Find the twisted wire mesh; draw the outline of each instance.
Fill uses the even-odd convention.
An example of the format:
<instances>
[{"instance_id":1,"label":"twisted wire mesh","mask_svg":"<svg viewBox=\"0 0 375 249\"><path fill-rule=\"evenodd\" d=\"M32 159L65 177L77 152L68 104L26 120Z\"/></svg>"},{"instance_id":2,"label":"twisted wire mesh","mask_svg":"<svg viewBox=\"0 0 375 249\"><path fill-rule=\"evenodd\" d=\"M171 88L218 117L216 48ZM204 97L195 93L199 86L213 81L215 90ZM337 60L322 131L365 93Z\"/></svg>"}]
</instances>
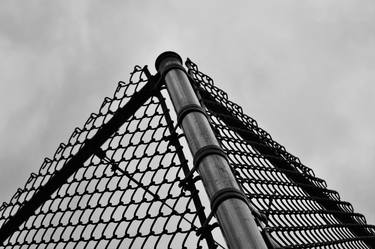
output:
<instances>
[{"instance_id":1,"label":"twisted wire mesh","mask_svg":"<svg viewBox=\"0 0 375 249\"><path fill-rule=\"evenodd\" d=\"M181 155L182 147L176 139L171 143L172 136L178 136L170 128L170 117L166 108L163 95L158 93L148 99L120 128L117 132L111 135L101 147L101 151L97 151L53 194L49 200L41 205L32 216L26 218L24 223L4 243L0 248L208 248L207 244L194 233L200 225L198 213L204 211L197 209L198 191L193 187L186 191L179 186L187 166L187 160ZM2 205L0 209L0 228L13 216L26 201L31 199L40 186L42 186L73 157L87 141L95 135L102 125L108 122L118 109L122 107L144 86L150 83L143 68L136 66L132 72L128 83L120 82L112 98L105 98L98 112L92 114L82 128L76 128L66 143L60 145L51 159L46 158L38 172L31 175L24 187L19 189L9 202Z\"/></svg>"},{"instance_id":2,"label":"twisted wire mesh","mask_svg":"<svg viewBox=\"0 0 375 249\"><path fill-rule=\"evenodd\" d=\"M185 63L192 83L201 97L201 102L205 107L210 118L210 122L222 147L226 153L233 172L248 198L253 206L268 218L266 222L257 221L260 227L273 242L275 248L372 248L364 241L375 239L375 226L367 225L365 218L362 214L354 213L351 203L340 200L339 194L335 191L328 189L325 181L315 176L313 171L301 163L299 159L286 151L284 147L272 139L268 133L258 126L256 121L243 113L242 108L229 100L225 92L213 85L213 79L199 71L197 65L188 59Z\"/></svg>"}]
</instances>

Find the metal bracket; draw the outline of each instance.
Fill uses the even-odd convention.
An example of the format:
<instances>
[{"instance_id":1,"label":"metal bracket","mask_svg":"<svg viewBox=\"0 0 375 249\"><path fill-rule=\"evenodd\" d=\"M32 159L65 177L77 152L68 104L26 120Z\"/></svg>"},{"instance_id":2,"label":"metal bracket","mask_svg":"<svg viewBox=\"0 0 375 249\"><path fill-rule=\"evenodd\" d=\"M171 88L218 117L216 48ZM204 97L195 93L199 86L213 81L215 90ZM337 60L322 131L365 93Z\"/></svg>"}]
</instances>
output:
<instances>
[{"instance_id":1,"label":"metal bracket","mask_svg":"<svg viewBox=\"0 0 375 249\"><path fill-rule=\"evenodd\" d=\"M217 223L215 223L211 225L209 223L220 204L226 200L231 199L237 199L241 200L246 203L249 207L256 220L266 222L267 218L267 217L262 214L256 209L255 209L249 201L247 197L243 192L236 188L231 187L229 188L225 188L220 190L215 193L211 200L211 211L203 225L196 231L197 235L202 236L203 236L208 232L215 228Z\"/></svg>"},{"instance_id":2,"label":"metal bracket","mask_svg":"<svg viewBox=\"0 0 375 249\"><path fill-rule=\"evenodd\" d=\"M178 126L181 125L183 120L187 114L191 113L192 112L199 112L206 116L207 116L206 112L204 110L200 105L194 104L190 104L181 108L181 109L177 115L177 124Z\"/></svg>"},{"instance_id":3,"label":"metal bracket","mask_svg":"<svg viewBox=\"0 0 375 249\"><path fill-rule=\"evenodd\" d=\"M211 200L211 211L204 224L196 231L197 235L201 236L216 227L217 226L209 225L209 223L220 204L226 200L231 199L239 199L243 201L248 205L249 205L246 195L236 188L231 187L229 188L225 188L220 190L215 193Z\"/></svg>"},{"instance_id":4,"label":"metal bracket","mask_svg":"<svg viewBox=\"0 0 375 249\"><path fill-rule=\"evenodd\" d=\"M184 189L188 187L191 183L196 181L198 180L197 178L199 177L193 178L193 176L194 172L197 171L200 163L203 158L209 155L213 155L214 154L222 156L223 156L226 160L227 156L225 153L222 149L222 148L216 145L208 145L201 148L195 153L193 161L193 167L186 176L178 185Z\"/></svg>"}]
</instances>

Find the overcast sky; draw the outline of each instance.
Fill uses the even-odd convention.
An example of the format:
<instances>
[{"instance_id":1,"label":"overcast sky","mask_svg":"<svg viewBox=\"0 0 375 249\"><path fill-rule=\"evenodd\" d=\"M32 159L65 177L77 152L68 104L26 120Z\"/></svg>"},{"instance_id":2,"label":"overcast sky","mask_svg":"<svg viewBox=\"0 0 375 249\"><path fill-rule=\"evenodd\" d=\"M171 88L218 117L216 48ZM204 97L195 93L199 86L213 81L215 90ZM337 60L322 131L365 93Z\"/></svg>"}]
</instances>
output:
<instances>
[{"instance_id":1,"label":"overcast sky","mask_svg":"<svg viewBox=\"0 0 375 249\"><path fill-rule=\"evenodd\" d=\"M375 4L373 0L351 1L347 0L221 1L69 1L27 1L1 0L0 8L0 202L9 200L18 187L23 186L31 172L37 172L44 157L51 157L59 144L66 141L75 127L83 125L90 113L97 111L104 97L111 96L119 80L126 81L134 64L149 65L152 71L155 58L164 50L174 50L184 58L189 57L198 64L201 70L211 76L219 87L228 92L230 99L238 104L292 154L296 155L320 177L327 181L329 188L338 190L343 200L351 202L357 212L364 213L370 223L375 224L375 201L373 193L375 189L375 118L373 110L375 102Z\"/></svg>"}]
</instances>

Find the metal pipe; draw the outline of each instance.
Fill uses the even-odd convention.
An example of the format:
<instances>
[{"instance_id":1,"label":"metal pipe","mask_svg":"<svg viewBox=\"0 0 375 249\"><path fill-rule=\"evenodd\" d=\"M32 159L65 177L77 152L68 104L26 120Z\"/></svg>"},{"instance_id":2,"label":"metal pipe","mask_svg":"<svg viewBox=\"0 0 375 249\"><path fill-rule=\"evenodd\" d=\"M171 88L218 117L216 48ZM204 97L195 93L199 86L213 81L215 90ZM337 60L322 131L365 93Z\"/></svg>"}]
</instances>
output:
<instances>
[{"instance_id":1,"label":"metal pipe","mask_svg":"<svg viewBox=\"0 0 375 249\"><path fill-rule=\"evenodd\" d=\"M169 113L169 110L166 103L164 98L161 93L160 91L156 96L157 96L159 100L166 120L168 125L168 129L171 135L170 139L171 143L176 149L177 156L179 157L180 162L186 162L186 158L182 150L182 147L178 149L181 145L178 139L178 135L176 131L173 126L173 122L171 117ZM207 218L204 212L203 206L199 197L197 194L193 194L192 197L194 204L197 209L198 218L202 224ZM215 242L212 236L212 234L210 234L205 238L208 246L208 248L216 248ZM182 166L185 176L187 176L189 172L188 164L187 163L183 163ZM191 186L191 191L195 193L196 189L195 186Z\"/></svg>"},{"instance_id":2,"label":"metal pipe","mask_svg":"<svg viewBox=\"0 0 375 249\"><path fill-rule=\"evenodd\" d=\"M246 202L237 196L226 199L219 204L215 213L229 248L234 249L250 248L259 249L267 249L266 245L256 224L250 208ZM171 52L165 52L158 56L155 63L156 69L164 79L173 104L177 114L191 106L200 106L199 101L190 83L185 70L182 66L182 59L177 53ZM243 193L235 179L235 178L225 157L216 153L207 154L198 162L198 170L210 200L215 202L217 196L226 189L231 189L239 193ZM220 146L217 140L206 116L202 113L198 111L191 111L182 118L181 125L184 132L190 149L194 156L208 146Z\"/></svg>"}]
</instances>

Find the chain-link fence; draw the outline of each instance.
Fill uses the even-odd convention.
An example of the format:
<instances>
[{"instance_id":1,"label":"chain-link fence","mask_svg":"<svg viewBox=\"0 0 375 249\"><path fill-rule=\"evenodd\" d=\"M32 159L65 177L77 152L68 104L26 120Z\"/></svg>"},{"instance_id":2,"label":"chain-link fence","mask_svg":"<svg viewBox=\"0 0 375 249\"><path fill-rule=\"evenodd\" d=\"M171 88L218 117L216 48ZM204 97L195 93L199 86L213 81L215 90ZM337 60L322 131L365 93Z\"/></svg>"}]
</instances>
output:
<instances>
[{"instance_id":1,"label":"chain-link fence","mask_svg":"<svg viewBox=\"0 0 375 249\"><path fill-rule=\"evenodd\" d=\"M137 100L139 106L112 134L108 133L108 137L100 139L105 142L98 147L91 146L88 159L69 176L65 182L28 217L23 217L23 222L5 241L1 248L209 248L217 247L210 234L203 240L195 233L205 219L202 203L194 183L183 189L180 184L189 170L186 157L180 142L182 135L174 126L173 115L166 103L167 96L162 86L151 88L147 92L140 89L156 82L149 82L151 77L146 68L136 66L128 83L120 82L112 98L106 98L97 113L92 113L82 128L76 128L67 142L60 144L53 157L45 159L38 173L32 173L25 186L19 189L9 203L3 203L0 210L0 227L12 219L19 210L43 187L78 154L82 147L97 135L102 128L128 104L140 94L150 94L147 98L143 96L144 104Z\"/></svg>"},{"instance_id":2,"label":"chain-link fence","mask_svg":"<svg viewBox=\"0 0 375 249\"><path fill-rule=\"evenodd\" d=\"M222 147L225 151L235 176L252 204L263 216L259 216L259 225L263 230L265 236L270 238L276 244L276 248L370 248L375 245L375 226L367 225L365 218L362 214L354 213L350 203L341 200L337 192L326 188L326 182L315 176L313 171L302 164L298 158L288 153L285 148L273 140L269 134L258 126L256 121L243 113L241 107L228 100L227 94L215 86L211 78L199 71L197 65L187 59L186 65L190 76L201 97L201 101L209 115L211 124Z\"/></svg>"},{"instance_id":3,"label":"chain-link fence","mask_svg":"<svg viewBox=\"0 0 375 249\"><path fill-rule=\"evenodd\" d=\"M214 219L209 226L201 228L211 211L198 172L194 171L193 161L182 131L177 123L177 118L163 81L159 75L152 76L146 67L136 66L128 82L119 82L113 96L105 99L98 112L91 114L84 126L76 129L66 143L61 143L53 157L45 159L38 173L31 174L24 187L19 189L9 202L4 202L0 208L0 248L209 248L226 247L219 229L211 229L219 226ZM351 204L340 200L339 193L326 188L325 181L315 176L312 170L300 163L299 159L290 154L267 133L258 126L255 120L243 114L241 107L228 100L227 94L215 86L211 78L201 73L193 62L187 60L186 64L191 81L209 118L212 127L237 180L252 206L257 224L269 248L370 248L374 245L375 227L367 224L363 215L354 212Z\"/></svg>"}]
</instances>

